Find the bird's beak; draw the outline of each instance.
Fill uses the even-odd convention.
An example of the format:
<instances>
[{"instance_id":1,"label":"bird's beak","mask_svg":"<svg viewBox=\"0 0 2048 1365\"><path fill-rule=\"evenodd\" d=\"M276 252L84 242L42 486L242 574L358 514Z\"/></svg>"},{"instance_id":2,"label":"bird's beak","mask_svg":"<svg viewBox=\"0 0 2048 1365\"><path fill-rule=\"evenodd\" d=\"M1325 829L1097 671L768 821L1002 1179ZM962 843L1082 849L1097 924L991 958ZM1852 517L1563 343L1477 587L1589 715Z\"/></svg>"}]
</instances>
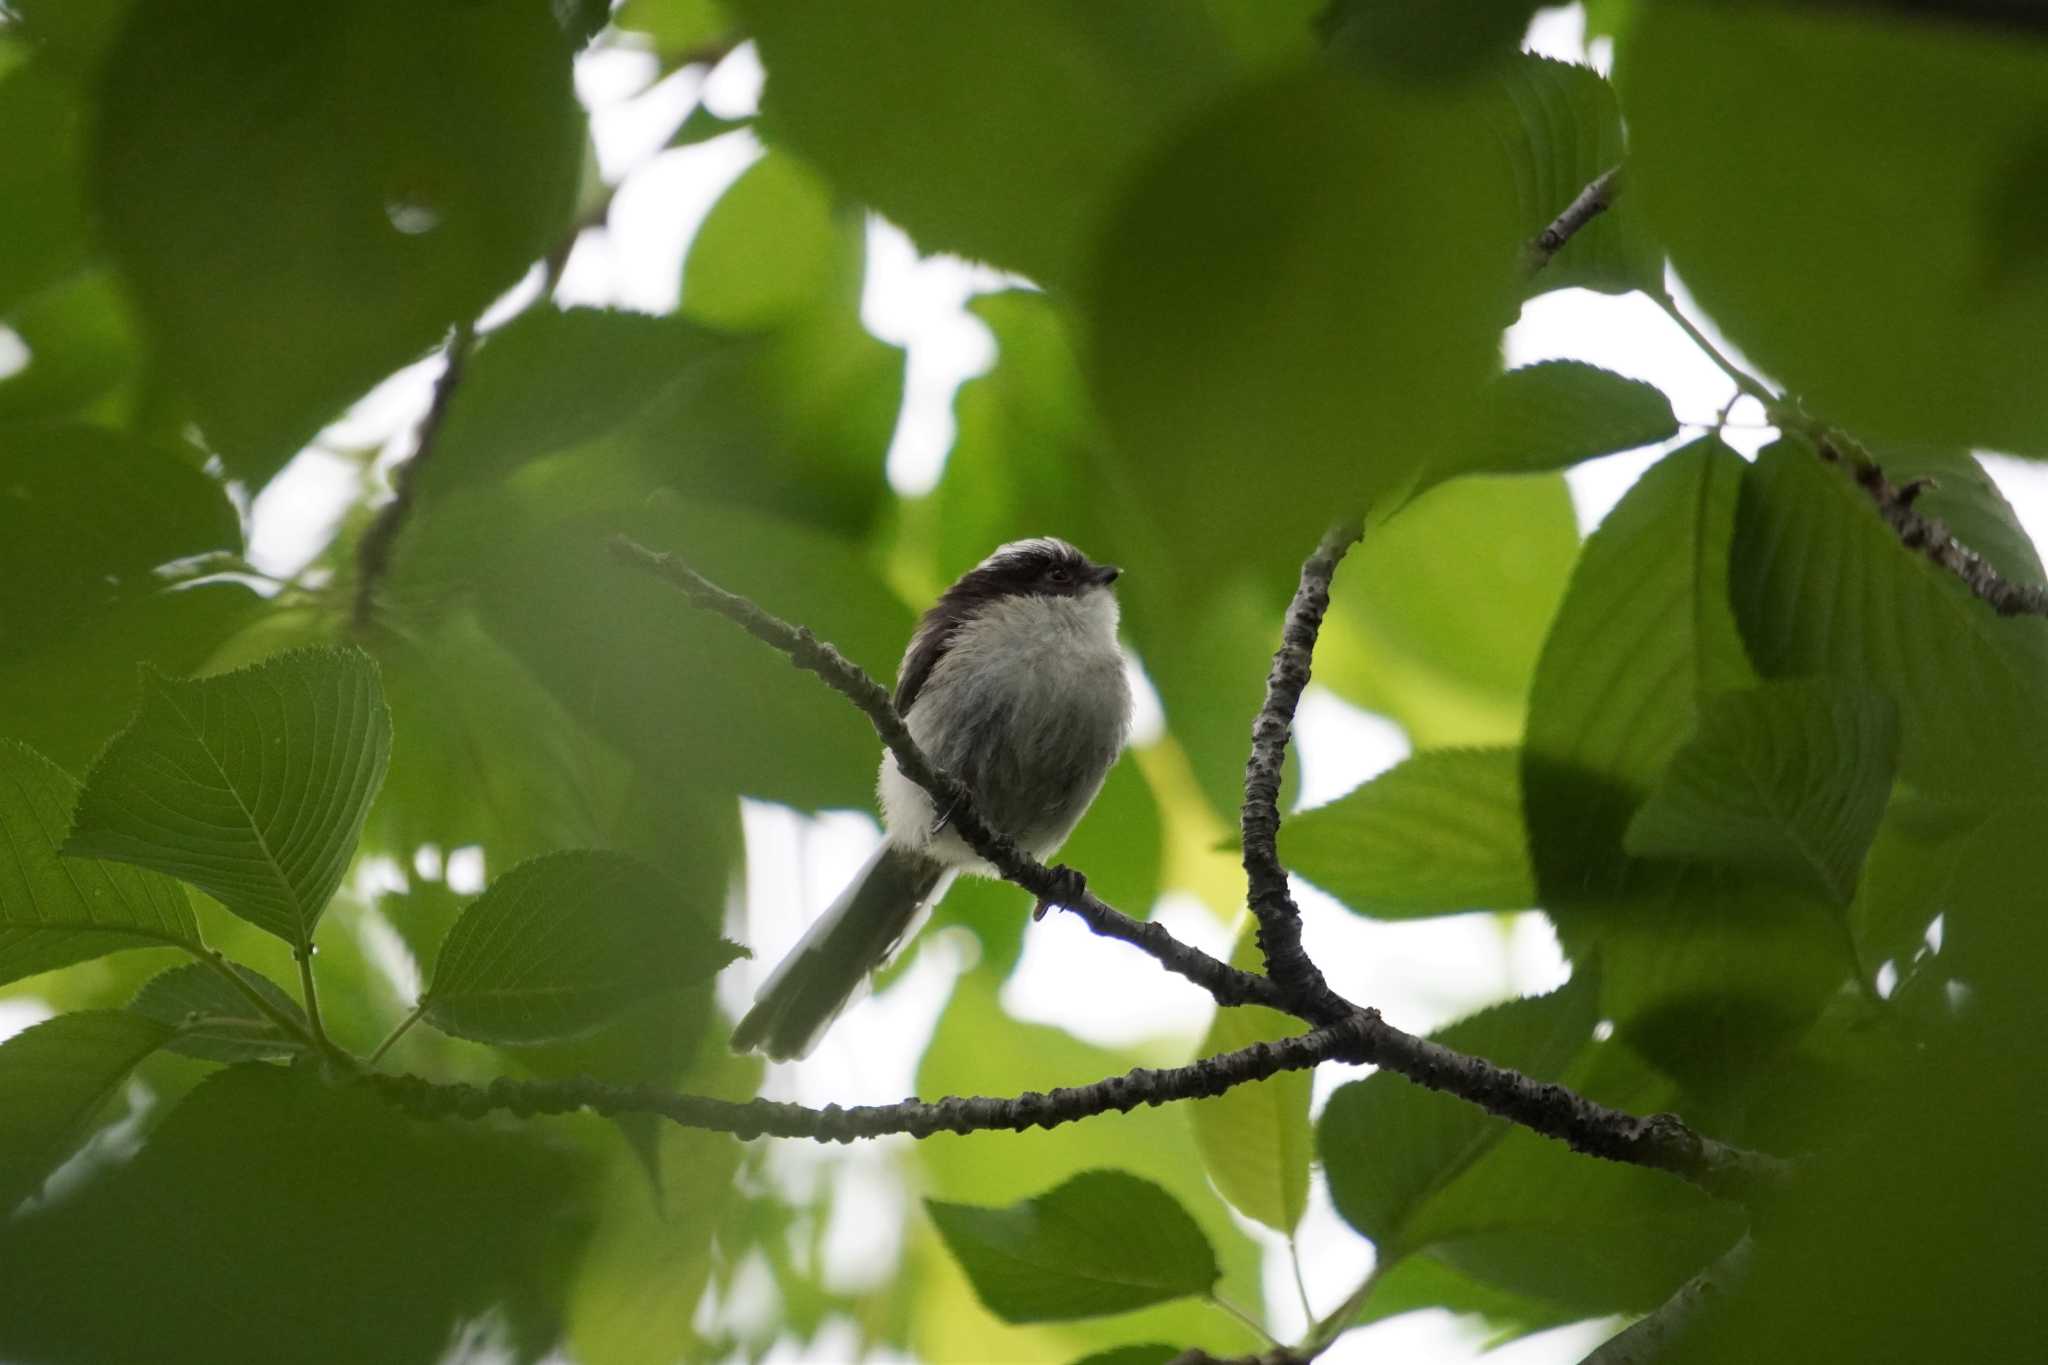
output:
<instances>
[{"instance_id":1,"label":"bird's beak","mask_svg":"<svg viewBox=\"0 0 2048 1365\"><path fill-rule=\"evenodd\" d=\"M1122 570L1116 565L1102 565L1097 567L1094 576L1094 582L1101 586L1107 586L1115 582L1121 574Z\"/></svg>"}]
</instances>

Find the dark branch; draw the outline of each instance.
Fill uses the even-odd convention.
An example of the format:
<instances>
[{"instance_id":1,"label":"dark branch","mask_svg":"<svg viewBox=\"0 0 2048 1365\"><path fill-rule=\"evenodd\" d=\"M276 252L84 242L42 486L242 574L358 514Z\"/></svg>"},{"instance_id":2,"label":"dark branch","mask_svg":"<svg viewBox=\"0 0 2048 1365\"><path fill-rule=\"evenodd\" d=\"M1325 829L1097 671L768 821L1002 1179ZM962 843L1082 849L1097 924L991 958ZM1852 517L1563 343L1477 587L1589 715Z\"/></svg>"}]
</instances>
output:
<instances>
[{"instance_id":1,"label":"dark branch","mask_svg":"<svg viewBox=\"0 0 2048 1365\"><path fill-rule=\"evenodd\" d=\"M1746 1234L1727 1252L1678 1289L1665 1303L1600 1346L1582 1360L1580 1365L1651 1365L1686 1338L1702 1313L1711 1309L1713 1302L1739 1287L1748 1274L1753 1247L1752 1239Z\"/></svg>"},{"instance_id":2,"label":"dark branch","mask_svg":"<svg viewBox=\"0 0 2048 1365\"><path fill-rule=\"evenodd\" d=\"M1912 481L1902 486L1892 484L1874 458L1857 443L1837 432L1812 426L1796 427L1810 438L1823 459L1846 467L1902 543L1961 580L1973 594L2004 616L2023 615L2048 616L2048 588L2008 581L1980 555L1958 542L1939 519L1924 516L1915 509L1915 499L1927 487L1925 481Z\"/></svg>"},{"instance_id":3,"label":"dark branch","mask_svg":"<svg viewBox=\"0 0 2048 1365\"><path fill-rule=\"evenodd\" d=\"M1611 206L1621 191L1621 166L1617 165L1587 184L1568 206L1524 248L1523 265L1525 275L1533 276L1542 270L1574 235Z\"/></svg>"},{"instance_id":4,"label":"dark branch","mask_svg":"<svg viewBox=\"0 0 2048 1365\"><path fill-rule=\"evenodd\" d=\"M434 387L430 403L417 428L414 453L392 471L393 497L381 508L363 534L357 548L357 575L351 620L358 631L368 628L374 614L376 592L388 573L396 540L414 505L416 476L434 453L476 338L475 324L465 321L454 328L444 348L445 368Z\"/></svg>"},{"instance_id":5,"label":"dark branch","mask_svg":"<svg viewBox=\"0 0 2048 1365\"><path fill-rule=\"evenodd\" d=\"M1584 1154L1659 1170L1684 1178L1718 1197L1751 1203L1781 1186L1793 1174L1791 1162L1725 1144L1692 1131L1676 1114L1664 1113L1641 1117L1598 1104L1561 1085L1542 1082L1406 1032L1378 1020L1376 1012L1365 1011L1374 1016L1361 1050L1366 1061L1397 1073L1426 1088L1458 1096L1502 1118L1559 1141Z\"/></svg>"},{"instance_id":6,"label":"dark branch","mask_svg":"<svg viewBox=\"0 0 2048 1365\"><path fill-rule=\"evenodd\" d=\"M586 1108L603 1115L656 1114L685 1127L730 1133L742 1139L770 1136L844 1142L895 1134L924 1138L937 1133L1049 1128L1102 1113L1218 1095L1237 1086L1329 1060L1356 1061L1371 1016L1360 1015L1328 1027L1277 1042L1265 1042L1167 1070L1140 1068L1090 1084L1004 1098L950 1097L929 1103L911 1098L894 1104L815 1108L768 1100L733 1101L669 1092L647 1086L615 1086L585 1076L552 1081L495 1080L485 1087L433 1083L416 1076L367 1073L359 1079L387 1100L423 1118L478 1117L499 1109L520 1116L572 1113Z\"/></svg>"},{"instance_id":7,"label":"dark branch","mask_svg":"<svg viewBox=\"0 0 2048 1365\"><path fill-rule=\"evenodd\" d=\"M1275 846L1281 818L1278 803L1293 718L1309 678L1313 652L1328 603L1330 584L1338 563L1362 532L1356 522L1330 530L1302 567L1298 588L1283 623L1282 640L1269 672L1265 700L1253 728L1253 742L1245 773L1245 796L1241 814L1242 858L1247 877L1249 906L1258 923L1258 941L1269 975L1288 996L1295 1013L1312 1021L1327 1024L1353 1009L1331 991L1301 945L1301 917Z\"/></svg>"},{"instance_id":8,"label":"dark branch","mask_svg":"<svg viewBox=\"0 0 2048 1365\"><path fill-rule=\"evenodd\" d=\"M905 775L932 795L937 808L949 811L949 823L971 847L1010 881L1044 903L1059 905L1080 917L1094 933L1129 943L1204 989L1223 1005L1255 1003L1283 1009L1280 991L1270 980L1233 967L1175 938L1161 924L1130 918L1086 890L1085 879L1068 867L1049 867L1026 854L984 820L964 783L932 764L914 740L885 688L831 645L804 628L782 621L747 599L718 586L672 555L653 551L622 535L611 539L612 552L624 563L654 574L680 590L693 605L726 617L849 699L869 720Z\"/></svg>"},{"instance_id":9,"label":"dark branch","mask_svg":"<svg viewBox=\"0 0 2048 1365\"><path fill-rule=\"evenodd\" d=\"M1071 870L1039 865L985 825L962 784L931 765L911 739L886 690L827 643L709 581L673 557L615 536L611 549L622 561L667 580L699 607L725 616L846 696L868 717L906 775L954 811L954 827L1014 884L1078 912L1096 932L1132 942L1227 1005L1258 1002L1320 1025L1313 1034L1228 1055L1242 1071L1200 1070L1211 1062L1167 1072L1137 1072L1090 1087L1009 1101L982 1099L816 1111L758 1101L742 1104L646 1091L621 1092L590 1081L524 1084L500 1080L488 1092L430 1085L414 1079L376 1081L422 1094L465 1096L452 1112L476 1112L549 1098L552 1112L630 1095L642 1111L662 1113L680 1123L749 1135L764 1133L841 1140L887 1132L969 1131L990 1127L1025 1127L1086 1116L1101 1096L1114 1108L1211 1094L1272 1072L1327 1059L1380 1065L1431 1089L1449 1093L1590 1155L1667 1171L1722 1197L1747 1200L1766 1194L1789 1175L1788 1163L1702 1137L1670 1113L1641 1118L1410 1034L1335 995L1314 975L1320 995L1306 999L1263 977L1235 969L1175 939L1158 924L1136 922L1083 891L1072 899ZM1280 761L1337 560L1358 533L1348 527L1331 533L1306 565L1281 651L1267 708L1279 727L1274 734L1263 711L1254 762L1262 774L1247 797L1254 818L1246 846L1263 839L1258 877L1278 876L1278 894L1291 916L1294 948L1299 952L1299 919L1273 851Z\"/></svg>"}]
</instances>

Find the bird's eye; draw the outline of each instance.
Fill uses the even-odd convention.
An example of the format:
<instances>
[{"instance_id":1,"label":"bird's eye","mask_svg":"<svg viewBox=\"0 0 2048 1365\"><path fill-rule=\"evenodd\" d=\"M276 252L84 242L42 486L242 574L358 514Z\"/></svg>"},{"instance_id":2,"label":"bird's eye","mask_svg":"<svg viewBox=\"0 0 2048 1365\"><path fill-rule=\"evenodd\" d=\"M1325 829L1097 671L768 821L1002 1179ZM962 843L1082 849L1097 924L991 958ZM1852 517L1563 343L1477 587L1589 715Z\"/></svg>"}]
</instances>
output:
<instances>
[{"instance_id":1,"label":"bird's eye","mask_svg":"<svg viewBox=\"0 0 2048 1365\"><path fill-rule=\"evenodd\" d=\"M1072 576L1069 570L1063 567L1053 567L1047 574L1048 580L1054 583L1063 584L1070 582Z\"/></svg>"}]
</instances>

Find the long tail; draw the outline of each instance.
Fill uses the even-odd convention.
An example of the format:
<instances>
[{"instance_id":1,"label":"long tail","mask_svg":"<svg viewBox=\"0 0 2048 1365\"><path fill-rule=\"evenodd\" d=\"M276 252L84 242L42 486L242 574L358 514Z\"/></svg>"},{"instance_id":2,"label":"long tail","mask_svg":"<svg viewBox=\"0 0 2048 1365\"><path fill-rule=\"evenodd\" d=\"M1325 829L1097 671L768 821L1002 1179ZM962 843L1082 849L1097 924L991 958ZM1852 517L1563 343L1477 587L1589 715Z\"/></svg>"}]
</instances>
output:
<instances>
[{"instance_id":1,"label":"long tail","mask_svg":"<svg viewBox=\"0 0 2048 1365\"><path fill-rule=\"evenodd\" d=\"M731 1037L735 1051L758 1049L777 1060L805 1057L870 974L883 964L951 881L954 873L935 861L885 843L775 969Z\"/></svg>"}]
</instances>

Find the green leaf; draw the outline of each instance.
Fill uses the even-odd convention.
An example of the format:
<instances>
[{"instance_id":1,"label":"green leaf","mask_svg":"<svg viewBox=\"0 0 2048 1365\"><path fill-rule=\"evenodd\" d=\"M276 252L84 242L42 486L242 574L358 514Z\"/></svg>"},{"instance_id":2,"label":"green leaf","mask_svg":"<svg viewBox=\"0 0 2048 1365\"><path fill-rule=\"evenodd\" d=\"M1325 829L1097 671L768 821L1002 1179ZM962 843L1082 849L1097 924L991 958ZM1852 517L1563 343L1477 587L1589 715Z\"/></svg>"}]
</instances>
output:
<instances>
[{"instance_id":1,"label":"green leaf","mask_svg":"<svg viewBox=\"0 0 2048 1365\"><path fill-rule=\"evenodd\" d=\"M1335 801L1288 819L1280 847L1287 865L1359 913L1383 919L1411 918L1475 910L1516 910L1537 904L1522 814L1521 754L1513 749L1425 750Z\"/></svg>"},{"instance_id":2,"label":"green leaf","mask_svg":"<svg viewBox=\"0 0 2048 1365\"><path fill-rule=\"evenodd\" d=\"M1476 72L1489 72L1517 49L1537 4L1534 0L1335 0L1318 21L1332 50L1368 71L1420 81L1450 81L1470 77Z\"/></svg>"},{"instance_id":3,"label":"green leaf","mask_svg":"<svg viewBox=\"0 0 2048 1365\"><path fill-rule=\"evenodd\" d=\"M125 689L109 683L133 676L139 662L176 675L202 671L218 648L260 617L271 617L268 602L242 584L219 580L155 592L108 608L78 629L16 661L0 660L0 715L8 735L29 743L68 769L84 771L133 714L133 704Z\"/></svg>"},{"instance_id":4,"label":"green leaf","mask_svg":"<svg viewBox=\"0 0 2048 1365\"><path fill-rule=\"evenodd\" d=\"M581 163L583 126L570 82L570 45L544 3L418 6L403 0L355 0L289 16L261 0L227 0L195 12L164 2L136 4L103 69L90 177L100 225L155 340L157 358L232 474L258 486L350 400L433 344L455 322L474 317L567 230Z\"/></svg>"},{"instance_id":5,"label":"green leaf","mask_svg":"<svg viewBox=\"0 0 2048 1365\"><path fill-rule=\"evenodd\" d=\"M419 483L424 495L455 496L480 481L505 477L530 461L598 439L644 412L694 364L720 348L724 340L685 320L621 310L541 306L529 309L483 339L468 364L432 460Z\"/></svg>"},{"instance_id":6,"label":"green leaf","mask_svg":"<svg viewBox=\"0 0 2048 1365\"><path fill-rule=\"evenodd\" d=\"M180 559L241 548L240 522L224 486L195 467L196 452L162 449L101 428L67 424L15 426L0 432L0 465L7 481L0 495L0 614L8 622L0 657L19 658L79 626L84 619L159 589L159 567Z\"/></svg>"},{"instance_id":7,"label":"green leaf","mask_svg":"<svg viewBox=\"0 0 2048 1365\"><path fill-rule=\"evenodd\" d=\"M1561 475L1458 478L1431 488L1369 531L1341 569L1316 659L1316 678L1352 702L1398 721L1418 747L1512 744L1520 740L1530 684L1546 633L1561 601L1581 543L1571 497ZM1257 703L1256 696L1238 718L1238 730Z\"/></svg>"},{"instance_id":8,"label":"green leaf","mask_svg":"<svg viewBox=\"0 0 2048 1365\"><path fill-rule=\"evenodd\" d=\"M1673 3L1643 6L1619 69L1633 143L1628 200L1640 198L1692 293L1734 343L1814 408L1870 438L1910 439L2048 454L2048 394L2035 361L2048 341L2048 211L2043 91L2048 89L2048 54L1996 28L1822 8Z\"/></svg>"},{"instance_id":9,"label":"green leaf","mask_svg":"<svg viewBox=\"0 0 2048 1365\"><path fill-rule=\"evenodd\" d=\"M1179 1297L1209 1293L1220 1274L1213 1249L1199 1227L1173 1197L1153 1183L1117 1170L1080 1173L1043 1195L999 1209L927 1199L926 1207L950 1251L965 1269L985 1307L1007 1322L1038 1322L1117 1313Z\"/></svg>"},{"instance_id":10,"label":"green leaf","mask_svg":"<svg viewBox=\"0 0 2048 1365\"><path fill-rule=\"evenodd\" d=\"M157 1021L120 1011L89 1011L59 1015L0 1042L0 1091L8 1100L0 1109L0 1209L10 1209L40 1186L43 1179L67 1156L82 1131L137 1064L169 1039L172 1031Z\"/></svg>"},{"instance_id":11,"label":"green leaf","mask_svg":"<svg viewBox=\"0 0 2048 1365\"><path fill-rule=\"evenodd\" d=\"M1492 1331L1485 1344L1489 1349L1511 1339L1577 1320L1584 1315L1576 1309L1533 1297L1521 1295L1476 1280L1427 1255L1410 1255L1384 1270L1354 1323L1361 1326L1411 1312L1433 1310L1478 1316Z\"/></svg>"},{"instance_id":12,"label":"green leaf","mask_svg":"<svg viewBox=\"0 0 2048 1365\"><path fill-rule=\"evenodd\" d=\"M479 844L502 866L557 849L607 843L629 779L626 761L579 721L465 609L433 625L381 637L374 642L395 733L405 737L406 757L388 776L365 824L364 845L407 861L423 843L450 849Z\"/></svg>"},{"instance_id":13,"label":"green leaf","mask_svg":"<svg viewBox=\"0 0 2048 1365\"><path fill-rule=\"evenodd\" d=\"M1876 454L1888 477L1898 485L1925 479L1913 507L1924 516L1943 522L1959 542L1981 555L2008 580L2037 584L2048 582L2038 551L1999 487L1975 457L1965 451L1919 446L1890 446Z\"/></svg>"},{"instance_id":14,"label":"green leaf","mask_svg":"<svg viewBox=\"0 0 2048 1365\"><path fill-rule=\"evenodd\" d=\"M618 28L644 34L652 39L660 56L668 63L711 48L723 42L731 32L732 22L715 0L625 0L612 19Z\"/></svg>"},{"instance_id":15,"label":"green leaf","mask_svg":"<svg viewBox=\"0 0 2048 1365\"><path fill-rule=\"evenodd\" d=\"M1084 1123L1015 1133L937 1134L916 1146L925 1192L938 1199L974 1204L1027 1203L1030 1198L1083 1172L1113 1166L1158 1185L1197 1221L1225 1272L1218 1292L1255 1312L1262 1295L1260 1251L1227 1206L1213 1195L1189 1122L1174 1106L1140 1107L1129 1112L1103 1114ZM1006 1015L997 1001L1002 977L985 965L960 980L915 1078L917 1094L1006 1094L1083 1084L1129 1068L1132 1053L1090 1045L1057 1027L1023 1022ZM916 1321L919 1336L934 1359L1008 1358L1077 1354L1141 1340L1173 1340L1224 1356L1255 1349L1257 1338L1206 1304L1187 1300L1164 1302L1119 1318L1068 1322L1051 1338L1047 1329L1009 1328L978 1308L957 1264L934 1242L922 1249L934 1262L930 1299L919 1298Z\"/></svg>"},{"instance_id":16,"label":"green leaf","mask_svg":"<svg viewBox=\"0 0 2048 1365\"><path fill-rule=\"evenodd\" d=\"M345 872L389 759L390 726L373 661L357 648L294 651L228 674L197 680L175 680L144 668L142 702L134 720L103 752L88 776L65 852L129 862L182 878L218 899L227 909L303 951L310 947L317 921Z\"/></svg>"},{"instance_id":17,"label":"green leaf","mask_svg":"<svg viewBox=\"0 0 2048 1365\"><path fill-rule=\"evenodd\" d=\"M656 870L624 854L579 850L548 855L523 863L495 881L461 916L437 956L431 985L422 999L425 1021L446 1032L477 1041L515 1045L551 1042L589 1032L639 1001L704 981L746 951L720 938L698 910L680 903L675 887Z\"/></svg>"},{"instance_id":18,"label":"green leaf","mask_svg":"<svg viewBox=\"0 0 2048 1365\"><path fill-rule=\"evenodd\" d=\"M1708 699L1702 708L1699 733L1675 754L1665 778L1636 812L1623 840L1630 856L1677 858L1719 863L1786 880L1847 906L1890 794L1898 740L1896 710L1880 692L1819 679L1770 683Z\"/></svg>"},{"instance_id":19,"label":"green leaf","mask_svg":"<svg viewBox=\"0 0 2048 1365\"><path fill-rule=\"evenodd\" d=\"M1609 81L1590 68L1531 54L1518 54L1502 74L1493 119L1517 198L1519 243L1531 241L1576 199L1584 188L1624 160L1621 111ZM1581 287L1608 293L1661 289L1664 275L1662 248L1649 234L1632 195L1625 194L1579 231L1523 288L1529 296L1557 289Z\"/></svg>"},{"instance_id":20,"label":"green leaf","mask_svg":"<svg viewBox=\"0 0 2048 1365\"><path fill-rule=\"evenodd\" d=\"M1929 791L1980 801L1995 791L2035 792L2048 757L2048 736L2037 722L2048 699L2048 622L2028 617L2000 617L1945 571L1901 544L1846 474L1823 464L1803 442L1787 439L1767 448L1743 478L1729 585L1745 639L1762 673L1772 678L1823 673L1886 693L1899 709L1901 775Z\"/></svg>"},{"instance_id":21,"label":"green leaf","mask_svg":"<svg viewBox=\"0 0 2048 1365\"><path fill-rule=\"evenodd\" d=\"M565 1269L577 1263L590 1226L591 1163L557 1126L430 1123L410 1118L362 1088L329 1085L313 1069L247 1064L214 1071L156 1124L134 1159L94 1172L60 1202L14 1219L0 1242L0 1281L38 1287L34 1295L15 1294L0 1319L0 1355L16 1360L139 1361L192 1365L275 1358L419 1365L440 1359L465 1335L461 1325L488 1314L508 1352L542 1354L558 1335ZM155 1023L122 1013L125 1027L162 1032ZM107 1285L123 1285L117 1310L109 1304Z\"/></svg>"},{"instance_id":22,"label":"green leaf","mask_svg":"<svg viewBox=\"0 0 2048 1365\"><path fill-rule=\"evenodd\" d=\"M1318 1144L1335 1205L1347 1222L1374 1242L1384 1263L1424 1248L1411 1234L1411 1226L1428 1202L1507 1134L1511 1125L1466 1102L1383 1071L1334 1091L1319 1122ZM1598 1016L1598 987L1590 973L1581 973L1555 992L1496 1005L1431 1036L1443 1045L1519 1071L1539 1081L1556 1081L1590 1043Z\"/></svg>"},{"instance_id":23,"label":"green leaf","mask_svg":"<svg viewBox=\"0 0 2048 1365\"><path fill-rule=\"evenodd\" d=\"M0 201L12 206L0 219L0 314L31 293L84 263L87 239L80 166L84 107L78 82L48 60L31 60L0 79L0 122L9 132L0 150Z\"/></svg>"},{"instance_id":24,"label":"green leaf","mask_svg":"<svg viewBox=\"0 0 2048 1365\"><path fill-rule=\"evenodd\" d=\"M684 264L682 305L686 312L712 325L743 329L771 325L808 308L843 275L842 260L858 261L864 238L857 215L842 226L829 189L809 166L787 154L771 151L747 169L717 202L691 243Z\"/></svg>"},{"instance_id":25,"label":"green leaf","mask_svg":"<svg viewBox=\"0 0 2048 1365\"><path fill-rule=\"evenodd\" d=\"M1303 72L1256 83L1207 110L1146 165L1099 244L1085 300L1088 378L1123 457L1123 477L1156 501L1159 521L1211 562L1253 557L1280 570L1297 562L1331 518L1392 504L1442 450L1455 447L1496 360L1498 334L1511 309L1514 233L1507 186L1486 168L1493 137L1482 100L1385 88L1329 73Z\"/></svg>"},{"instance_id":26,"label":"green leaf","mask_svg":"<svg viewBox=\"0 0 2048 1365\"><path fill-rule=\"evenodd\" d=\"M1740 1236L1747 1222L1742 1211L1662 1172L1589 1158L1523 1127L1506 1125L1500 1140L1417 1211L1405 1237L1471 1278L1521 1297L1559 1304L1581 1316L1651 1310ZM1596 1045L1561 1078L1565 1085L1602 1103L1642 1115L1677 1108L1680 1097L1623 1044L1613 1041Z\"/></svg>"},{"instance_id":27,"label":"green leaf","mask_svg":"<svg viewBox=\"0 0 2048 1365\"><path fill-rule=\"evenodd\" d=\"M477 601L484 625L578 720L652 772L692 772L722 788L802 806L865 806L872 800L877 752L872 728L851 707L720 617L692 609L672 587L620 565L606 549L607 538L621 530L654 547L679 553L712 578L785 618L803 623L875 672L886 674L912 631L913 615L877 576L859 544L779 518L716 502L657 495L568 517L522 498L479 546ZM538 522L523 526L511 518L521 510ZM560 478L572 482L578 471L564 467Z\"/></svg>"},{"instance_id":28,"label":"green leaf","mask_svg":"<svg viewBox=\"0 0 2048 1365\"><path fill-rule=\"evenodd\" d=\"M1516 368L1491 381L1482 392L1480 426L1469 447L1450 463L1456 472L1522 473L1564 468L1595 457L1658 443L1679 433L1669 399L1656 387L1577 360L1550 360Z\"/></svg>"},{"instance_id":29,"label":"green leaf","mask_svg":"<svg viewBox=\"0 0 2048 1365\"><path fill-rule=\"evenodd\" d=\"M1284 1234L1291 1233L1306 1209L1313 1144L1309 1115L1313 1073L1298 1069L1237 1087L1185 1106L1205 1168L1216 1187L1239 1212ZM1205 1057L1298 1035L1304 1027L1292 1017L1261 1007L1219 1008L1195 1055ZM1232 965L1257 970L1261 961L1253 928L1246 928L1232 954Z\"/></svg>"},{"instance_id":30,"label":"green leaf","mask_svg":"<svg viewBox=\"0 0 2048 1365\"><path fill-rule=\"evenodd\" d=\"M81 859L60 859L58 850L69 825L79 786L69 775L28 747L0 740L0 984L124 949L165 945L198 946L201 935L183 887L149 871Z\"/></svg>"},{"instance_id":31,"label":"green leaf","mask_svg":"<svg viewBox=\"0 0 2048 1365\"><path fill-rule=\"evenodd\" d=\"M135 378L141 349L131 308L106 269L83 270L25 300L5 315L5 324L16 333L30 354L28 366L0 381L0 420L12 422L56 419L79 414Z\"/></svg>"},{"instance_id":32,"label":"green leaf","mask_svg":"<svg viewBox=\"0 0 2048 1365\"><path fill-rule=\"evenodd\" d=\"M928 252L951 252L1018 270L1049 286L1072 283L1093 233L1132 167L1161 133L1218 89L1233 71L1221 37L1196 7L1165 0L1143 0L1106 9L1083 0L1059 0L976 12L939 0L863 0L805 12L765 0L741 0L728 6L756 41L772 78L763 96L763 122L771 138L803 154L845 192L899 224ZM877 69L898 74L885 83L870 78Z\"/></svg>"},{"instance_id":33,"label":"green leaf","mask_svg":"<svg viewBox=\"0 0 2048 1365\"><path fill-rule=\"evenodd\" d=\"M1168 1365L1183 1353L1183 1348L1172 1344L1140 1343L1093 1353L1076 1361L1073 1365Z\"/></svg>"},{"instance_id":34,"label":"green leaf","mask_svg":"<svg viewBox=\"0 0 2048 1365\"><path fill-rule=\"evenodd\" d=\"M435 501L403 561L395 588L433 603L505 550L508 525L524 519L560 520L576 510L645 500L657 488L744 505L848 535L865 535L887 495L882 463L899 410L905 353L864 332L853 289L761 332L739 335L713 331L683 316L652 317L620 310L533 309L485 341L451 407L447 435L421 486ZM480 482L501 480L507 488L479 488Z\"/></svg>"},{"instance_id":35,"label":"green leaf","mask_svg":"<svg viewBox=\"0 0 2048 1365\"><path fill-rule=\"evenodd\" d=\"M305 1050L301 1040L287 1033L214 969L203 963L189 963L160 973L149 980L128 1007L132 1012L176 1030L165 1046L171 1051L212 1061L233 1062L291 1057ZM281 1013L305 1023L300 1007L266 975L235 962L228 966Z\"/></svg>"},{"instance_id":36,"label":"green leaf","mask_svg":"<svg viewBox=\"0 0 2048 1365\"><path fill-rule=\"evenodd\" d=\"M1698 1086L1724 1083L1767 1058L1808 1023L1848 968L1839 925L1822 898L1702 866L1630 859L1622 842L1630 819L1696 728L1703 698L1755 683L1727 598L1737 494L1747 465L1710 437L1665 458L1630 491L1586 544L1536 673L1523 756L1523 799L1539 903L1550 913L1568 954L1577 962L1598 951L1607 995L1603 1006L1629 1043Z\"/></svg>"}]
</instances>

